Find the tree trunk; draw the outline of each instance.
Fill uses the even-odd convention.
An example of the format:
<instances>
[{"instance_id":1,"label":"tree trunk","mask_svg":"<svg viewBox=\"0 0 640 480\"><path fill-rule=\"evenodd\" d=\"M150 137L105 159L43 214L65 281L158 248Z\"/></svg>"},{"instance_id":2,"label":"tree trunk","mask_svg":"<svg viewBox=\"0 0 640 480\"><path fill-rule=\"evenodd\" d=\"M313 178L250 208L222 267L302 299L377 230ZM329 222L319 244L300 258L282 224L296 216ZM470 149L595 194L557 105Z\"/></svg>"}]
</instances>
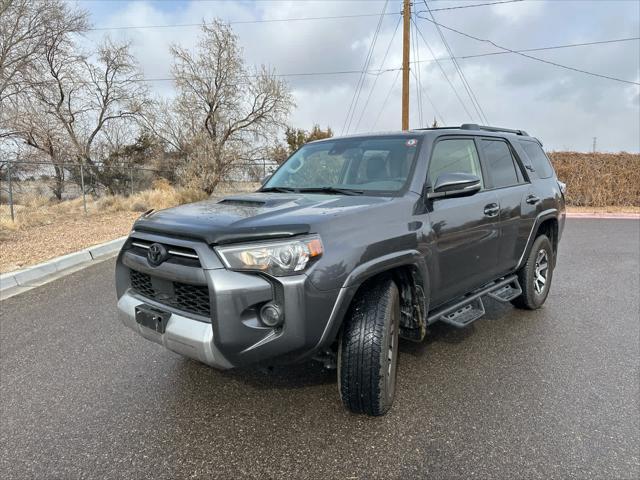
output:
<instances>
[{"instance_id":1,"label":"tree trunk","mask_svg":"<svg viewBox=\"0 0 640 480\"><path fill-rule=\"evenodd\" d=\"M55 174L54 176L53 185L50 186L53 194L58 201L61 201L64 190L65 174L63 166L57 164L53 164Z\"/></svg>"}]
</instances>

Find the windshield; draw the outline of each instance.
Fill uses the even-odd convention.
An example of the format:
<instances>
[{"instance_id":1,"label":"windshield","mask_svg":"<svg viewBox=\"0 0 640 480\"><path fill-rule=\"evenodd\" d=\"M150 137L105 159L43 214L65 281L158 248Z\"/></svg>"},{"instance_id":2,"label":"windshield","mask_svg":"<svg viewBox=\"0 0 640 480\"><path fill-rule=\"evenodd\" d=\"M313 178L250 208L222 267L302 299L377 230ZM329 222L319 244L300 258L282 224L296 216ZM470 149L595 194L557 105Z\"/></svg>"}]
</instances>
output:
<instances>
[{"instance_id":1,"label":"windshield","mask_svg":"<svg viewBox=\"0 0 640 480\"><path fill-rule=\"evenodd\" d=\"M418 149L418 139L404 137L375 137L351 139L339 139L304 145L278 169L264 186L262 190L314 190L329 193L346 193L350 191L354 193L375 192L398 192L406 183Z\"/></svg>"}]
</instances>

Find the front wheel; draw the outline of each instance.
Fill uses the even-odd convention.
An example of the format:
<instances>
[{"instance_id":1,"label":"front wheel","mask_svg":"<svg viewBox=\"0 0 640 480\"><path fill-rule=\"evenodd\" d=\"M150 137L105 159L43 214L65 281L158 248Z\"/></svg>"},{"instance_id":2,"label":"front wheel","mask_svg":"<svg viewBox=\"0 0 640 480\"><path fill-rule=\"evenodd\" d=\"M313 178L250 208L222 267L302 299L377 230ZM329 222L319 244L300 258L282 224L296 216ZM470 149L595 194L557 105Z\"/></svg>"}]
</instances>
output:
<instances>
[{"instance_id":1,"label":"front wheel","mask_svg":"<svg viewBox=\"0 0 640 480\"><path fill-rule=\"evenodd\" d=\"M354 300L347 316L339 344L338 357L338 383L341 396L344 406L353 412L377 416L385 414L392 406L395 394L398 353L400 306L399 290L391 278L385 278L361 289Z\"/></svg>"},{"instance_id":2,"label":"front wheel","mask_svg":"<svg viewBox=\"0 0 640 480\"><path fill-rule=\"evenodd\" d=\"M534 310L540 308L547 298L549 291L553 273L553 249L550 241L548 237L544 235L540 235L535 240L525 264L517 273L519 282L522 289L522 294L513 300L512 304L519 308Z\"/></svg>"}]
</instances>

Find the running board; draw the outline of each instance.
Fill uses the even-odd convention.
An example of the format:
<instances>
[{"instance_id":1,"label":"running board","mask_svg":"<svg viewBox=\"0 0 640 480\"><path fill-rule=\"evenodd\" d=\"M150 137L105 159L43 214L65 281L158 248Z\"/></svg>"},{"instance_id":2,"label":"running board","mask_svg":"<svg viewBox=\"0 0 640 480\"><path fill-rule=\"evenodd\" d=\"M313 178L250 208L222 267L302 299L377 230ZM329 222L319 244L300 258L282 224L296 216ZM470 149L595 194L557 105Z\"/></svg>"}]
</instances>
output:
<instances>
[{"instance_id":1,"label":"running board","mask_svg":"<svg viewBox=\"0 0 640 480\"><path fill-rule=\"evenodd\" d=\"M441 316L439 320L456 327L461 328L468 326L476 320L482 317L485 313L484 305L481 298L477 298L464 305L452 312Z\"/></svg>"},{"instance_id":2,"label":"running board","mask_svg":"<svg viewBox=\"0 0 640 480\"><path fill-rule=\"evenodd\" d=\"M437 321L442 321L456 327L461 328L466 327L485 314L485 310L481 297L487 295L501 302L508 302L522 293L516 275L512 275L503 279L486 286L478 290L456 302L447 304L433 312L428 318L427 324L431 324Z\"/></svg>"},{"instance_id":3,"label":"running board","mask_svg":"<svg viewBox=\"0 0 640 480\"><path fill-rule=\"evenodd\" d=\"M490 291L487 295L492 298L498 301L507 303L514 299L522 294L522 290L516 277L512 282L503 286Z\"/></svg>"}]
</instances>

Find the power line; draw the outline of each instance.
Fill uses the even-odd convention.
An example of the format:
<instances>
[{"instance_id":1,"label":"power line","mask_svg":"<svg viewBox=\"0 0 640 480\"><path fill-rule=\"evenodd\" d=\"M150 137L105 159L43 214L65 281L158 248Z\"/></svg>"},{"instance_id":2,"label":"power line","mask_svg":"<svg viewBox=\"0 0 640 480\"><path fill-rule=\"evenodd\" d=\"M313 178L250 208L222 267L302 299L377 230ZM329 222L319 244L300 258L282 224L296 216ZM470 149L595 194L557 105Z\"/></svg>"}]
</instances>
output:
<instances>
[{"instance_id":1,"label":"power line","mask_svg":"<svg viewBox=\"0 0 640 480\"><path fill-rule=\"evenodd\" d=\"M377 69L362 71L364 70L351 70L335 71L313 72L281 73L283 74L274 73L272 76L279 77L290 77L309 76L332 75L355 74L365 74L377 76L384 73L391 71L401 70L401 68L390 68L386 69ZM162 77L158 78L154 78L140 79L135 81L146 81L150 82L159 81L172 81L176 79L173 77ZM259 74L249 74L245 75L241 75L240 78L254 78L260 76Z\"/></svg>"},{"instance_id":2,"label":"power line","mask_svg":"<svg viewBox=\"0 0 640 480\"><path fill-rule=\"evenodd\" d=\"M227 22L230 25L253 24L304 21L329 20L358 18L375 17L379 16L379 13L372 13L368 14L358 14L346 15L324 16L305 17L289 18L268 19L248 20L234 20ZM135 29L164 28L199 27L207 22L200 22L198 23L168 24L146 25L107 26L87 28L88 31L122 30ZM448 7L436 8L430 10L433 12L471 8L509 3L516 3L524 0L504 0L500 1ZM382 15L388 16L393 15L400 15L400 12L387 12Z\"/></svg>"},{"instance_id":3,"label":"power line","mask_svg":"<svg viewBox=\"0 0 640 480\"><path fill-rule=\"evenodd\" d=\"M446 125L446 122L438 109L433 101L431 97L426 89L422 89L422 95L426 96L429 102L435 113L435 116L438 117L442 125ZM412 70L411 72L416 80L417 80L416 74Z\"/></svg>"},{"instance_id":4,"label":"power line","mask_svg":"<svg viewBox=\"0 0 640 480\"><path fill-rule=\"evenodd\" d=\"M331 75L362 74L362 70L345 70L343 71L307 72L276 74L278 73L271 74L275 77L295 77ZM140 83L153 82L176 81L175 77L167 77L145 78L139 77L141 78L129 78L125 81L129 82ZM385 73L393 71L399 71L403 69L400 67L394 68L368 70L363 73L368 75L379 76ZM38 85L55 84L57 81L53 80L45 80L33 83L33 85ZM254 78L261 75L255 74L246 74L238 76L241 78ZM93 83L93 82L85 80L83 81L79 81L76 83L86 85Z\"/></svg>"},{"instance_id":5,"label":"power line","mask_svg":"<svg viewBox=\"0 0 640 480\"><path fill-rule=\"evenodd\" d=\"M610 40L587 42L581 43L567 44L552 46L524 49L520 49L512 51L488 52L487 53L461 56L455 57L458 59L465 59L499 55L503 55L511 53L517 53L541 51L560 49L584 46L600 45L640 40L640 37L631 37L627 38L615 39Z\"/></svg>"},{"instance_id":6,"label":"power line","mask_svg":"<svg viewBox=\"0 0 640 480\"><path fill-rule=\"evenodd\" d=\"M514 50L497 44L489 39L482 39L439 23L434 20L424 17L418 17L435 24L440 27L466 37L477 41L490 44L502 50L507 53L513 53L536 61L572 71L592 76L611 80L623 83L635 85L640 85L640 83L611 76L588 71L561 64L523 53L523 51ZM552 48L546 47L547 50ZM590 43L595 45L595 42ZM601 42L604 43L611 43L609 42Z\"/></svg>"},{"instance_id":7,"label":"power line","mask_svg":"<svg viewBox=\"0 0 640 480\"><path fill-rule=\"evenodd\" d=\"M348 133L354 116L365 79L365 72L369 67L384 17L385 12L390 0L386 0L385 2L375 31L363 66L361 75L356 86L347 114L341 133Z\"/></svg>"},{"instance_id":8,"label":"power line","mask_svg":"<svg viewBox=\"0 0 640 480\"><path fill-rule=\"evenodd\" d=\"M225 22L230 25L251 24L286 22L302 21L329 20L357 18L372 17L379 17L381 13L372 13L370 14L359 14L347 15L325 16L289 18L250 20L237 20ZM159 28L190 27L199 27L205 25L211 25L211 23L203 22L197 23L171 24L147 25L138 25L103 27L93 27L86 30L91 31L118 30L136 29ZM400 15L400 12L388 12L383 14L384 16L395 15Z\"/></svg>"},{"instance_id":9,"label":"power line","mask_svg":"<svg viewBox=\"0 0 640 480\"><path fill-rule=\"evenodd\" d=\"M532 48L509 51L491 52L487 53L457 56L456 59L468 59L488 56L501 55L513 53L540 51L595 45L615 43L640 40L640 37L626 38L561 45ZM362 70L341 70L337 71L302 72L280 73L274 73L273 76L278 77L332 76L339 75L362 74ZM397 68L385 68L365 70L365 74L377 77L388 72L401 70L401 66ZM156 78L140 78L131 80L137 82L153 82L174 81L175 77L158 77ZM450 60L450 57L435 57L427 42L425 43L434 57L430 60L418 60L411 63L429 63L434 62L438 63L443 60ZM248 74L240 76L244 78L253 78L259 76L258 74ZM414 22L419 35L426 41L418 27L418 25ZM54 83L54 80L37 82L39 84ZM87 84L92 82L84 81Z\"/></svg>"},{"instance_id":10,"label":"power line","mask_svg":"<svg viewBox=\"0 0 640 480\"><path fill-rule=\"evenodd\" d=\"M501 0L503 1L498 1L483 3L479 3L464 5L449 7L433 8L429 11L433 12L451 10L455 10L462 9L496 5L500 4L517 3L524 1L525 0ZM423 13L421 12L415 12L418 13Z\"/></svg>"},{"instance_id":11,"label":"power line","mask_svg":"<svg viewBox=\"0 0 640 480\"><path fill-rule=\"evenodd\" d=\"M391 95L400 75L400 73L402 69L398 69L398 70L394 79L388 92L377 116L370 130L373 131L379 120Z\"/></svg>"},{"instance_id":12,"label":"power line","mask_svg":"<svg viewBox=\"0 0 640 480\"><path fill-rule=\"evenodd\" d=\"M433 61L435 61L444 77L447 82L453 91L460 104L465 112L469 118L473 117L467 108L456 88L452 82L441 64L439 59L435 55L432 49L419 27L415 21L413 21L416 30L420 36L427 47L432 57Z\"/></svg>"},{"instance_id":13,"label":"power line","mask_svg":"<svg viewBox=\"0 0 640 480\"><path fill-rule=\"evenodd\" d=\"M356 124L355 129L357 131L362 120L365 112L377 83L379 75L375 77L374 82L370 90L364 105L362 109L361 114ZM390 41L381 63L380 66L381 70L384 66L385 62L394 40L400 24L402 20L401 16L397 23Z\"/></svg>"},{"instance_id":14,"label":"power line","mask_svg":"<svg viewBox=\"0 0 640 480\"><path fill-rule=\"evenodd\" d=\"M429 6L426 0L423 1L430 15L433 20L440 37L448 53L451 58L455 68L456 69L464 87L471 100L473 106L481 120L486 124L490 124L471 86L467 80L462 69L455 58L454 54L438 24L435 21L435 17L431 11Z\"/></svg>"}]
</instances>

